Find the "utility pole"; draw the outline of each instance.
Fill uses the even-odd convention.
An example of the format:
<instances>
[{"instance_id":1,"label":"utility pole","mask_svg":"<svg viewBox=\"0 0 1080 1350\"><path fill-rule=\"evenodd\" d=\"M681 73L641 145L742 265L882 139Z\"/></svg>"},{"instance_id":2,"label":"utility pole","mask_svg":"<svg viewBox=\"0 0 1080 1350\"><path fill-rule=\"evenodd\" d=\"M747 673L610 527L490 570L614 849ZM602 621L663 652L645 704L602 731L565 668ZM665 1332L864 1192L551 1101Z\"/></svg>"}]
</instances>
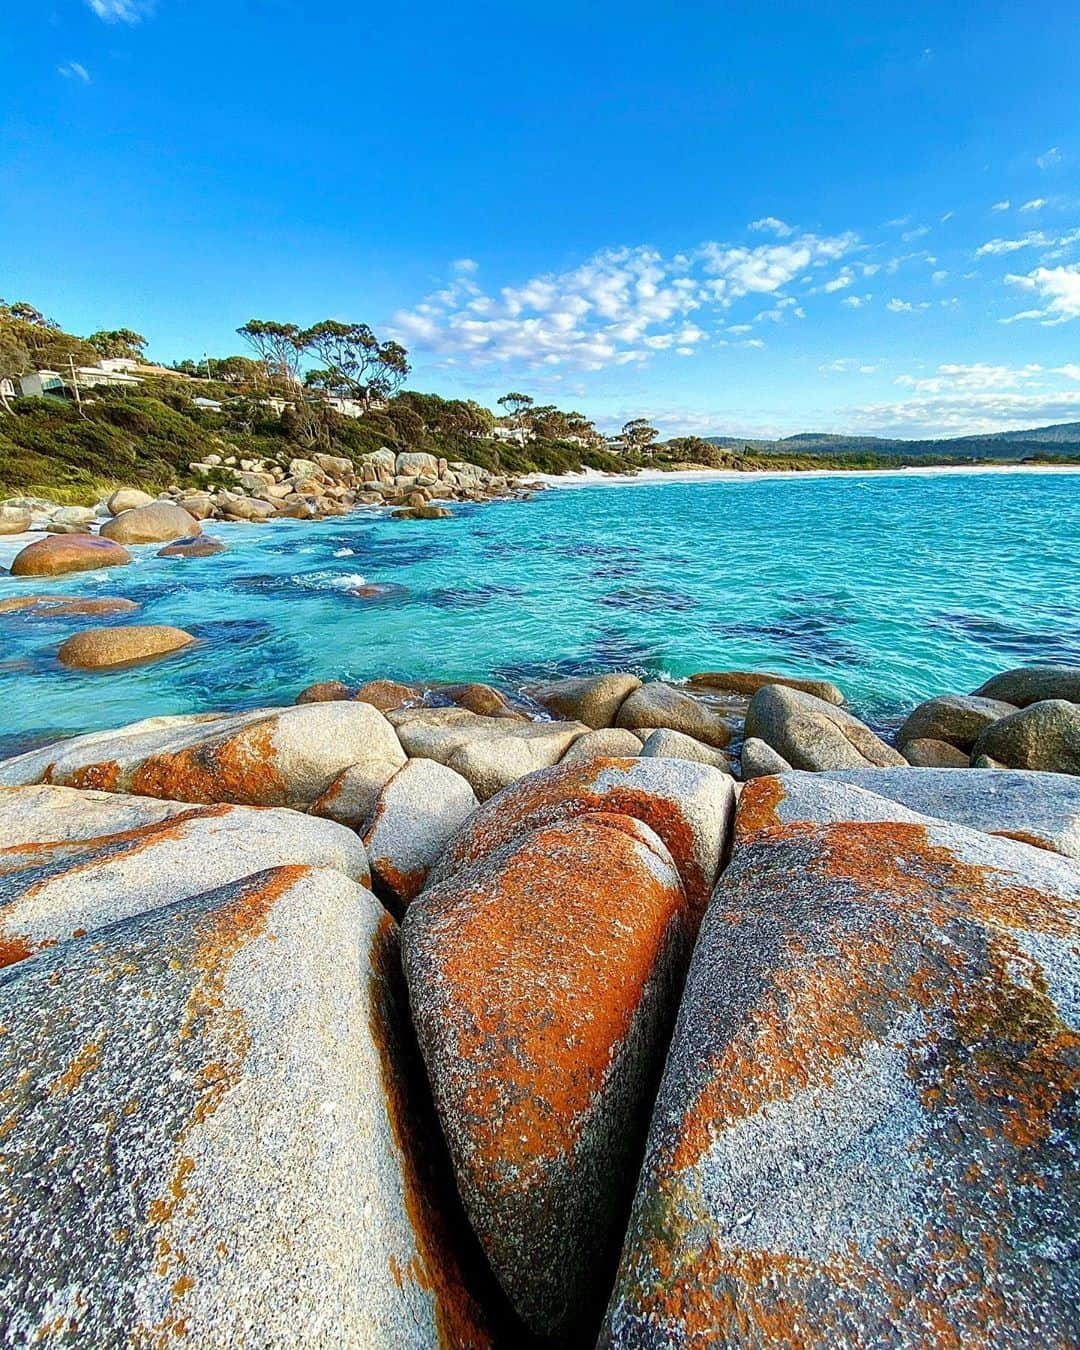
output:
<instances>
[{"instance_id":1,"label":"utility pole","mask_svg":"<svg viewBox=\"0 0 1080 1350\"><path fill-rule=\"evenodd\" d=\"M73 358L69 352L69 365L71 374L72 386L79 416L85 419L85 413L82 406L81 397L76 370Z\"/></svg>"}]
</instances>

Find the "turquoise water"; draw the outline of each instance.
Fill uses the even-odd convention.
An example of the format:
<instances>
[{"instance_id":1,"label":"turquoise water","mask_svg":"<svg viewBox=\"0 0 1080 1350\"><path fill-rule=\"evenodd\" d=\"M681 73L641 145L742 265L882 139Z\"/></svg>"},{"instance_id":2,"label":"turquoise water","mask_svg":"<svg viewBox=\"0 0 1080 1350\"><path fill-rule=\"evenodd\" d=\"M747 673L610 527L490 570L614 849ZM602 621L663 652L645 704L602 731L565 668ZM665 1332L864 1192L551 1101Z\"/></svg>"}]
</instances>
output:
<instances>
[{"instance_id":1,"label":"turquoise water","mask_svg":"<svg viewBox=\"0 0 1080 1350\"><path fill-rule=\"evenodd\" d=\"M935 692L970 690L996 670L1031 662L1080 661L1080 476L1017 474L823 476L552 490L532 500L458 508L453 521L401 522L364 514L316 523L209 527L229 544L229 552L200 562L157 559L156 546L139 549L133 566L39 584L0 577L0 597L32 590L131 597L142 609L123 621L178 624L202 640L188 652L121 673L88 675L65 671L54 658L60 640L94 621L0 616L0 735L8 749L24 740L115 725L153 714L286 702L312 680L374 677L484 679L512 686L538 675L620 669L678 677L703 668L742 667L826 675L841 685L855 709L880 726ZM347 592L364 582L393 588L381 601L358 599Z\"/></svg>"}]
</instances>

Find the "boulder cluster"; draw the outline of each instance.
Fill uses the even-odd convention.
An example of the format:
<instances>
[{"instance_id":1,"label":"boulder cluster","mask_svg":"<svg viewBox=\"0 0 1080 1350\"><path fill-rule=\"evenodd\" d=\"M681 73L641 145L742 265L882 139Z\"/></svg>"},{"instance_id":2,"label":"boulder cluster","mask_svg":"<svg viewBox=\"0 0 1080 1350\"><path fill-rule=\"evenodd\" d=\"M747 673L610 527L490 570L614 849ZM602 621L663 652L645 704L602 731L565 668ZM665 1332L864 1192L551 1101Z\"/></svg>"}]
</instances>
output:
<instances>
[{"instance_id":1,"label":"boulder cluster","mask_svg":"<svg viewBox=\"0 0 1080 1350\"><path fill-rule=\"evenodd\" d=\"M707 672L680 689L615 674L543 683L512 698L486 685L313 686L291 707L154 719L57 743L0 764L0 1343L112 1344L684 1347L726 1344L1074 1344L1078 1334L1076 1086L1080 1080L1080 776L1028 767L916 768L845 710L833 685L751 672ZM979 740L1030 708L1077 704L1079 670L1012 671L963 703L998 704L990 721L917 708L901 742ZM785 768L736 783L735 747L756 742Z\"/></svg>"}]
</instances>

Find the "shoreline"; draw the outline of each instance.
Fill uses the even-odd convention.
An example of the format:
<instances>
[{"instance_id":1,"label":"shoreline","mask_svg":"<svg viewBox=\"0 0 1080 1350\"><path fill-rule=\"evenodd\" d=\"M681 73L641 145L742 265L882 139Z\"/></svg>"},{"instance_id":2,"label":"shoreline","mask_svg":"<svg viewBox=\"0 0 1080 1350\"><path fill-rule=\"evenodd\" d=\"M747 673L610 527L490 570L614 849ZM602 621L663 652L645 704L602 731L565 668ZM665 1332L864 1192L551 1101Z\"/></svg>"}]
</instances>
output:
<instances>
[{"instance_id":1,"label":"shoreline","mask_svg":"<svg viewBox=\"0 0 1080 1350\"><path fill-rule=\"evenodd\" d=\"M844 478L913 477L990 474L997 475L1021 473L1035 475L1080 473L1080 465L1024 465L973 464L969 465L934 465L891 468L738 470L709 468L680 470L645 469L636 474L610 474L588 468L578 473L525 475L522 480L526 486L540 484L552 488L571 488L637 486L671 482L692 483L731 482L753 480Z\"/></svg>"}]
</instances>

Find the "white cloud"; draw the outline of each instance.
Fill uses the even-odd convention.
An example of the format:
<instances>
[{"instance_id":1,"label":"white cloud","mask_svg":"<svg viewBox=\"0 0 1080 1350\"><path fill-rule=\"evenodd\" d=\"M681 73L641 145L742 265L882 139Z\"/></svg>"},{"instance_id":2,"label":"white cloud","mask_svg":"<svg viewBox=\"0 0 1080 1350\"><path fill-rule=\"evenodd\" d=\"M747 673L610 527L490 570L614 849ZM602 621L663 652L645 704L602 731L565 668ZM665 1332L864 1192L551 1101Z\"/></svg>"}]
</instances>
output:
<instances>
[{"instance_id":1,"label":"white cloud","mask_svg":"<svg viewBox=\"0 0 1080 1350\"><path fill-rule=\"evenodd\" d=\"M748 228L752 231L764 231L771 232L781 238L786 238L795 233L795 228L783 221L773 216L767 216L751 222Z\"/></svg>"},{"instance_id":2,"label":"white cloud","mask_svg":"<svg viewBox=\"0 0 1080 1350\"><path fill-rule=\"evenodd\" d=\"M887 303L886 308L893 313L902 313L913 312L914 307L910 302L896 298L892 298Z\"/></svg>"},{"instance_id":3,"label":"white cloud","mask_svg":"<svg viewBox=\"0 0 1080 1350\"><path fill-rule=\"evenodd\" d=\"M91 78L88 71L82 64L73 61L58 66L57 71L63 78L75 80L87 84L91 83Z\"/></svg>"},{"instance_id":4,"label":"white cloud","mask_svg":"<svg viewBox=\"0 0 1080 1350\"><path fill-rule=\"evenodd\" d=\"M992 204L991 210L997 212L1001 212L1009 210L1011 205L1011 200L1005 199Z\"/></svg>"},{"instance_id":5,"label":"white cloud","mask_svg":"<svg viewBox=\"0 0 1080 1350\"><path fill-rule=\"evenodd\" d=\"M948 278L949 274L947 270L937 270L932 273L931 280L936 284L940 284Z\"/></svg>"},{"instance_id":6,"label":"white cloud","mask_svg":"<svg viewBox=\"0 0 1080 1350\"><path fill-rule=\"evenodd\" d=\"M107 23L119 23L134 24L153 13L154 0L85 0L89 7L98 18Z\"/></svg>"},{"instance_id":7,"label":"white cloud","mask_svg":"<svg viewBox=\"0 0 1080 1350\"><path fill-rule=\"evenodd\" d=\"M1080 318L1080 265L1052 267L1040 267L1025 275L1008 274L1005 279L1007 283L1037 293L1043 305L1041 310L1026 311L1021 315L1011 316L1014 320L1021 317L1039 317L1046 324L1057 324Z\"/></svg>"},{"instance_id":8,"label":"white cloud","mask_svg":"<svg viewBox=\"0 0 1080 1350\"><path fill-rule=\"evenodd\" d=\"M1018 209L1022 212L1031 212L1041 210L1047 203L1047 199L1039 197L1030 200L1022 204Z\"/></svg>"},{"instance_id":9,"label":"white cloud","mask_svg":"<svg viewBox=\"0 0 1080 1350\"><path fill-rule=\"evenodd\" d=\"M904 231L901 236L902 240L906 242L911 242L923 237L930 233L930 227L926 225L920 225L909 230Z\"/></svg>"},{"instance_id":10,"label":"white cloud","mask_svg":"<svg viewBox=\"0 0 1080 1350\"><path fill-rule=\"evenodd\" d=\"M1040 169L1047 169L1057 165L1061 162L1062 157L1060 149L1056 147L1052 147L1042 154L1036 157L1035 162Z\"/></svg>"},{"instance_id":11,"label":"white cloud","mask_svg":"<svg viewBox=\"0 0 1080 1350\"><path fill-rule=\"evenodd\" d=\"M476 260L469 258L463 258L455 260L451 264L452 270L460 275L470 275L475 274L478 270L479 265Z\"/></svg>"},{"instance_id":12,"label":"white cloud","mask_svg":"<svg viewBox=\"0 0 1080 1350\"><path fill-rule=\"evenodd\" d=\"M1018 238L1009 239L1003 238L994 238L979 246L975 252L975 257L994 256L1004 255L1030 247L1047 244L1051 241L1043 231L1031 231Z\"/></svg>"},{"instance_id":13,"label":"white cloud","mask_svg":"<svg viewBox=\"0 0 1080 1350\"><path fill-rule=\"evenodd\" d=\"M833 278L829 281L825 283L822 289L827 293L833 293L851 286L854 280L854 274L849 268L845 268Z\"/></svg>"},{"instance_id":14,"label":"white cloud","mask_svg":"<svg viewBox=\"0 0 1080 1350\"><path fill-rule=\"evenodd\" d=\"M856 373L864 375L872 375L880 370L880 364L867 363L855 358L840 358L818 366L818 370L823 373Z\"/></svg>"},{"instance_id":15,"label":"white cloud","mask_svg":"<svg viewBox=\"0 0 1080 1350\"><path fill-rule=\"evenodd\" d=\"M772 308L756 312L761 321L805 316L795 297L783 295L783 288L814 266L838 260L858 243L855 235L822 236L802 232L784 240L748 246L708 242L669 257L648 246L606 249L574 269L536 276L490 293L476 284L473 260L457 260L450 283L392 319L393 335L409 347L473 367L508 364L530 369L561 366L590 371L645 361L658 352L679 349L683 356L708 339L706 329L688 318L694 311L726 313L745 297L772 297ZM735 328L744 333L751 326L740 322Z\"/></svg>"},{"instance_id":16,"label":"white cloud","mask_svg":"<svg viewBox=\"0 0 1080 1350\"><path fill-rule=\"evenodd\" d=\"M1080 364L1074 363L1067 363L1066 365L1054 368L1053 373L1062 375L1069 379L1080 381Z\"/></svg>"},{"instance_id":17,"label":"white cloud","mask_svg":"<svg viewBox=\"0 0 1080 1350\"><path fill-rule=\"evenodd\" d=\"M949 210L940 217L940 223L944 224L954 217L955 213L953 210Z\"/></svg>"},{"instance_id":18,"label":"white cloud","mask_svg":"<svg viewBox=\"0 0 1080 1350\"><path fill-rule=\"evenodd\" d=\"M862 295L851 295L844 297L841 301L842 305L852 309L858 309L863 307L871 301L873 297L872 293L866 293Z\"/></svg>"}]
</instances>

